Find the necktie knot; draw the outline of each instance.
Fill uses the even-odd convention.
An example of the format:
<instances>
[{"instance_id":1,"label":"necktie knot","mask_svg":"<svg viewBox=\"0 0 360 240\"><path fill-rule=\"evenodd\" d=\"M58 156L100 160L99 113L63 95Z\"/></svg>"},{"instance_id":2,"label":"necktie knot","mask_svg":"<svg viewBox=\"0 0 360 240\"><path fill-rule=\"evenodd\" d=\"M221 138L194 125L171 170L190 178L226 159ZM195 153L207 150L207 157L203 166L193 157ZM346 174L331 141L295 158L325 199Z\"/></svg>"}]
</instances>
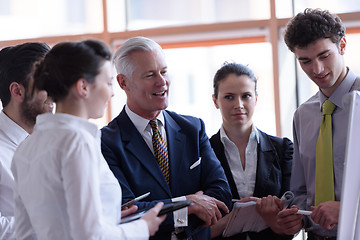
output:
<instances>
[{"instance_id":1,"label":"necktie knot","mask_svg":"<svg viewBox=\"0 0 360 240\"><path fill-rule=\"evenodd\" d=\"M326 100L323 104L322 109L323 115L331 115L335 109L336 107L336 105L329 100Z\"/></svg>"},{"instance_id":2,"label":"necktie knot","mask_svg":"<svg viewBox=\"0 0 360 240\"><path fill-rule=\"evenodd\" d=\"M158 130L158 127L157 120L150 120L150 124L152 129L154 133Z\"/></svg>"}]
</instances>

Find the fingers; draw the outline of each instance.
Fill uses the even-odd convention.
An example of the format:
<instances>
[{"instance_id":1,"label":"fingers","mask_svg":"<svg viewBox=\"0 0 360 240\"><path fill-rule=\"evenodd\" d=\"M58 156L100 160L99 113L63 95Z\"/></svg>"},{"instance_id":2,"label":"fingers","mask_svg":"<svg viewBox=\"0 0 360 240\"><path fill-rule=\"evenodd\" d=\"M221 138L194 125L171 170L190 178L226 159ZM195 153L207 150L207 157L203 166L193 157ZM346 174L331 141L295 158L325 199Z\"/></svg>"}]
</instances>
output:
<instances>
[{"instance_id":1,"label":"fingers","mask_svg":"<svg viewBox=\"0 0 360 240\"><path fill-rule=\"evenodd\" d=\"M296 205L292 205L294 206L291 206L291 208L285 209L279 212L278 216L281 218L285 218L291 215L293 215L298 211L298 207Z\"/></svg>"},{"instance_id":2,"label":"fingers","mask_svg":"<svg viewBox=\"0 0 360 240\"><path fill-rule=\"evenodd\" d=\"M218 209L220 209L226 213L229 213L229 210L227 206L223 202L218 200L214 198L212 199L214 199ZM221 218L222 217L220 211L219 214L220 212L220 217L218 218Z\"/></svg>"},{"instance_id":3,"label":"fingers","mask_svg":"<svg viewBox=\"0 0 360 240\"><path fill-rule=\"evenodd\" d=\"M282 201L275 196L274 196L268 195L270 196L264 197L262 198L257 201L257 209L259 213L270 214L277 214L282 208Z\"/></svg>"},{"instance_id":4,"label":"fingers","mask_svg":"<svg viewBox=\"0 0 360 240\"><path fill-rule=\"evenodd\" d=\"M275 203L281 211L283 208L283 201L275 196L273 198Z\"/></svg>"},{"instance_id":5,"label":"fingers","mask_svg":"<svg viewBox=\"0 0 360 240\"><path fill-rule=\"evenodd\" d=\"M222 215L219 209L223 210L224 212L228 213L229 211L226 205L222 202L212 197L205 195L201 192L201 193L197 192L197 194L188 195L186 199L190 199L193 204L193 205L188 207L188 213L190 214L194 214L204 222L204 227L210 226L216 224L218 220L222 218Z\"/></svg>"},{"instance_id":6,"label":"fingers","mask_svg":"<svg viewBox=\"0 0 360 240\"><path fill-rule=\"evenodd\" d=\"M161 216L159 217L157 216L160 211L164 205L163 202L159 202L142 217L141 219L145 220L146 224L147 222L149 233L149 235L152 236L158 231L159 227L160 224L165 220L166 216L166 215Z\"/></svg>"},{"instance_id":7,"label":"fingers","mask_svg":"<svg viewBox=\"0 0 360 240\"><path fill-rule=\"evenodd\" d=\"M156 214L158 214L162 208L164 204L163 202L159 202L149 211L156 211Z\"/></svg>"},{"instance_id":8,"label":"fingers","mask_svg":"<svg viewBox=\"0 0 360 240\"><path fill-rule=\"evenodd\" d=\"M326 202L322 203L315 207L311 207L312 211L311 218L312 218L314 222L318 224L324 228L329 230L335 227L335 226L338 222L339 210L339 202L331 201Z\"/></svg>"},{"instance_id":9,"label":"fingers","mask_svg":"<svg viewBox=\"0 0 360 240\"><path fill-rule=\"evenodd\" d=\"M138 208L136 205L131 205L130 207L126 207L121 210L121 217L124 217L131 214L136 212Z\"/></svg>"},{"instance_id":10,"label":"fingers","mask_svg":"<svg viewBox=\"0 0 360 240\"><path fill-rule=\"evenodd\" d=\"M297 206L293 205L290 209L285 209L279 212L277 216L277 224L281 227L284 234L291 235L298 233L302 227L302 215L299 215L295 214L298 210Z\"/></svg>"}]
</instances>

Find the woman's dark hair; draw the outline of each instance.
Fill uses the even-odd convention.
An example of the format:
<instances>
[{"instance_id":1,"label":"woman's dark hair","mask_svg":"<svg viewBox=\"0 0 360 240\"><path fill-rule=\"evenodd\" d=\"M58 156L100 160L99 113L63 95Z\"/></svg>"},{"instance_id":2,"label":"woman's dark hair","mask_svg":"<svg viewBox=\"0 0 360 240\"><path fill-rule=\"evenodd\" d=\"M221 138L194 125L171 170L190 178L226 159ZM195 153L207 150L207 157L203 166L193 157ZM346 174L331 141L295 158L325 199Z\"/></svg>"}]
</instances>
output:
<instances>
[{"instance_id":1,"label":"woman's dark hair","mask_svg":"<svg viewBox=\"0 0 360 240\"><path fill-rule=\"evenodd\" d=\"M218 97L218 90L220 82L225 79L228 75L233 74L237 75L235 76L240 76L245 75L247 76L255 82L255 93L257 96L257 80L252 70L247 66L241 64L235 63L229 63L225 62L223 65L216 73L213 80L214 96L216 100Z\"/></svg>"},{"instance_id":2,"label":"woman's dark hair","mask_svg":"<svg viewBox=\"0 0 360 240\"><path fill-rule=\"evenodd\" d=\"M75 84L78 79L83 78L90 83L94 82L95 77L99 74L101 66L102 66L104 61L110 61L111 57L110 51L106 44L98 40L84 40L86 41L74 42L63 42L54 46L45 57L42 62L38 65L34 75L34 79L35 87L40 90L46 90L49 96L56 102L66 97L72 85Z\"/></svg>"},{"instance_id":3,"label":"woman's dark hair","mask_svg":"<svg viewBox=\"0 0 360 240\"><path fill-rule=\"evenodd\" d=\"M41 60L50 49L50 48L46 43L30 42L29 43L25 43L14 46L10 46L2 49L0 52L0 98L4 107L9 103L11 98L11 94L9 88L12 82L16 82L22 85L26 90L28 87L28 83L30 79L33 68L34 63Z\"/></svg>"},{"instance_id":4,"label":"woman's dark hair","mask_svg":"<svg viewBox=\"0 0 360 240\"><path fill-rule=\"evenodd\" d=\"M336 15L332 14L327 10L313 9L308 8L304 10L304 12L299 13L293 18L292 18L286 26L284 39L286 44L291 51L294 52L295 47L305 47L309 44L323 38L328 38L334 43L339 43L340 39L345 36L346 29L340 18Z\"/></svg>"}]
</instances>

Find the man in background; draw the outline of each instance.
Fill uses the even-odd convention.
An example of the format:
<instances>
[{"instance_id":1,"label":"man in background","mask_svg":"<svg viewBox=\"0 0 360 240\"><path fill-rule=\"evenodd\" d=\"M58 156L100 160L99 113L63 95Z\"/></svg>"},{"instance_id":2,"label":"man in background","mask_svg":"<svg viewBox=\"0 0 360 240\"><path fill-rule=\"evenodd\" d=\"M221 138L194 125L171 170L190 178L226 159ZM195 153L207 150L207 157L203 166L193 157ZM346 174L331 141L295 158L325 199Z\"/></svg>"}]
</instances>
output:
<instances>
[{"instance_id":1,"label":"man in background","mask_svg":"<svg viewBox=\"0 0 360 240\"><path fill-rule=\"evenodd\" d=\"M47 93L44 91L37 91L32 88L31 74L35 62L39 61L49 51L49 47L44 43L25 43L19 45L3 48L0 52L0 97L3 108L0 113L0 239L15 239L14 228L14 216L13 185L14 179L10 168L13 155L18 146L33 130L37 115L46 112L52 111L53 103L47 99Z\"/></svg>"},{"instance_id":2,"label":"man in background","mask_svg":"<svg viewBox=\"0 0 360 240\"><path fill-rule=\"evenodd\" d=\"M341 197L348 121L348 113L341 104L343 96L354 90L360 90L360 79L345 65L344 56L346 48L345 27L339 17L329 12L316 9L305 9L304 13L299 13L287 24L285 32L285 41L288 47L295 55L299 62L302 69L313 82L319 87L319 91L296 110L293 121L294 147L294 155L290 187L295 195L294 207L281 211L278 215L278 223L284 227L288 234L295 234L303 227L308 233L308 239L336 239ZM311 216L294 215L298 208L312 211ZM331 134L324 138L326 131Z\"/></svg>"},{"instance_id":3,"label":"man in background","mask_svg":"<svg viewBox=\"0 0 360 240\"><path fill-rule=\"evenodd\" d=\"M231 193L224 172L211 147L206 133L203 121L194 117L181 115L167 110L170 81L164 54L160 46L152 40L142 37L136 37L128 40L115 52L114 63L117 70L117 81L127 96L127 102L121 113L107 126L102 129L102 152L111 169L120 182L123 193L123 203L135 197L150 191L150 196L138 204L140 210L154 206L158 201L167 202L189 199L193 204L187 208L169 214L157 233L152 239L199 239L203 240L210 239L210 226L214 224L222 217L220 210L227 213L231 203Z\"/></svg>"}]
</instances>

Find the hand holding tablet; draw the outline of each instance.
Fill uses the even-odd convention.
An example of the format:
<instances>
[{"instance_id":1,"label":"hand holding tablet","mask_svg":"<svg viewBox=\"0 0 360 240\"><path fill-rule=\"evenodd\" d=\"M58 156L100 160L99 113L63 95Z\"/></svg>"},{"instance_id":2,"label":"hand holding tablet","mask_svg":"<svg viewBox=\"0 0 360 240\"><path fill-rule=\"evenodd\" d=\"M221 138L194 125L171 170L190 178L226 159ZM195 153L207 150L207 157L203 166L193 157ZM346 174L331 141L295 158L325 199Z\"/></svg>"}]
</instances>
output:
<instances>
[{"instance_id":1,"label":"hand holding tablet","mask_svg":"<svg viewBox=\"0 0 360 240\"><path fill-rule=\"evenodd\" d=\"M180 201L168 203L164 204L164 205L158 215L159 216L175 211L180 209L191 205L192 204L190 200L183 200L185 201ZM143 211L133 214L121 219L121 223L125 223L136 220L142 217L146 212L146 210L143 210Z\"/></svg>"}]
</instances>

